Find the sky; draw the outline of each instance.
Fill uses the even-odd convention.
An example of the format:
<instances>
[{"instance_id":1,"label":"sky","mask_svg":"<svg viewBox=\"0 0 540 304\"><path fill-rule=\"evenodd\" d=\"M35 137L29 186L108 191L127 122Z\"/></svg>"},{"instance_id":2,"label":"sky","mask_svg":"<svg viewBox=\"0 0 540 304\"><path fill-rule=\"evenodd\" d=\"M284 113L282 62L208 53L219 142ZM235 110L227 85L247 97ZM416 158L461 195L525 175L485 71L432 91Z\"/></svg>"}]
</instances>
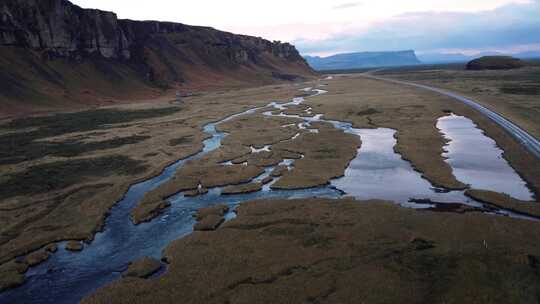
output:
<instances>
[{"instance_id":1,"label":"sky","mask_svg":"<svg viewBox=\"0 0 540 304\"><path fill-rule=\"evenodd\" d=\"M96 8L115 12L123 19L171 21L194 25L202 25L236 33L258 36L268 39L294 43L302 54L324 56L345 52L368 51L384 51L414 49L419 53L463 53L470 55L486 51L497 51L511 53L530 51L540 51L540 0L379 0L375 1L363 0L274 0L270 1L236 0L219 1L215 0L163 0L143 1L123 0L73 0L72 2L86 8Z\"/></svg>"}]
</instances>

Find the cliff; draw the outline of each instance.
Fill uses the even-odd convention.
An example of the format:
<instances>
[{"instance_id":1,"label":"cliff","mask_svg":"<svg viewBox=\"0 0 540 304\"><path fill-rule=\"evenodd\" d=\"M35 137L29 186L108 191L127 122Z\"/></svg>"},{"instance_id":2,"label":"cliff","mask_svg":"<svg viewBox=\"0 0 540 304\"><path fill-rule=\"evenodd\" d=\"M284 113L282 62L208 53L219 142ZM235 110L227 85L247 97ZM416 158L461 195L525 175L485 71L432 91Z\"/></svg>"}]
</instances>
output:
<instances>
[{"instance_id":1,"label":"cliff","mask_svg":"<svg viewBox=\"0 0 540 304\"><path fill-rule=\"evenodd\" d=\"M219 31L214 29L167 22L120 20L114 13L91 9L83 9L65 0L3 0L0 5L0 103L15 105L37 99L53 100L57 103L68 103L70 98L89 102L93 99L112 99L133 98L135 93L155 95L160 90L172 88L201 88L211 86L235 86L263 84L314 76L312 71L293 45Z\"/></svg>"},{"instance_id":2,"label":"cliff","mask_svg":"<svg viewBox=\"0 0 540 304\"><path fill-rule=\"evenodd\" d=\"M319 70L330 70L355 69L377 67L400 66L421 64L413 50L407 50L405 51L383 52L364 52L340 54L326 57L314 57L306 56L306 59L312 68Z\"/></svg>"}]
</instances>

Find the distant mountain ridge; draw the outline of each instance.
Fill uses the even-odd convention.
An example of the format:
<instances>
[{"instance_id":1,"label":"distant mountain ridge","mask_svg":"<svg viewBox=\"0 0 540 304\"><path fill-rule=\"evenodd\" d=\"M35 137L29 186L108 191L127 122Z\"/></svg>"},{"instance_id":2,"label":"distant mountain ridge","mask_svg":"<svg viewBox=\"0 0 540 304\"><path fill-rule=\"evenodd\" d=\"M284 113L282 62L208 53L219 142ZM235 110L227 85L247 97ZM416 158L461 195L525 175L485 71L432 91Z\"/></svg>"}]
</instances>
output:
<instances>
[{"instance_id":1,"label":"distant mountain ridge","mask_svg":"<svg viewBox=\"0 0 540 304\"><path fill-rule=\"evenodd\" d=\"M244 35L238 35L210 28L169 22L120 20L115 13L93 9L84 9L66 0L1 0L0 5L0 113L13 112L30 108L34 111L39 107L91 104L121 100L143 99L159 96L163 90L183 88L187 90L202 89L212 86L222 87L271 84L276 82L313 77L317 74L310 68L293 45Z\"/></svg>"},{"instance_id":2,"label":"distant mountain ridge","mask_svg":"<svg viewBox=\"0 0 540 304\"><path fill-rule=\"evenodd\" d=\"M483 52L473 55L467 55L459 53L438 53L436 52L419 54L418 57L422 62L427 64L448 63L452 63L467 62L472 60L478 58L486 56L510 56L521 59L529 59L540 58L540 51L530 51L524 52L511 54L502 52Z\"/></svg>"},{"instance_id":3,"label":"distant mountain ridge","mask_svg":"<svg viewBox=\"0 0 540 304\"><path fill-rule=\"evenodd\" d=\"M397 66L414 65L421 64L420 60L417 57L414 50L406 50L404 51L369 52L344 53L326 57L310 56L304 56L310 66L316 70L329 70L352 69L364 68Z\"/></svg>"}]
</instances>

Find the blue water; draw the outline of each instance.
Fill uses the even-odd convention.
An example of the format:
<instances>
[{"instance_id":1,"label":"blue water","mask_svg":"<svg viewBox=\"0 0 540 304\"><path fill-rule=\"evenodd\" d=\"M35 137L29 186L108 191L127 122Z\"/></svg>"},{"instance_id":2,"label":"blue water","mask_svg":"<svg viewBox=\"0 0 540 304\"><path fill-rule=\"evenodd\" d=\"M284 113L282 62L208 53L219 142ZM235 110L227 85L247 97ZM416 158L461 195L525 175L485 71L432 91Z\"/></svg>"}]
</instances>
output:
<instances>
[{"instance_id":1,"label":"blue water","mask_svg":"<svg viewBox=\"0 0 540 304\"><path fill-rule=\"evenodd\" d=\"M136 226L130 221L130 211L134 208L144 195L172 177L177 169L190 160L199 158L211 151L218 149L227 134L216 130L217 125L243 115L253 114L262 108L256 108L229 117L223 120L205 126L204 131L213 137L204 141L203 151L189 158L181 160L166 168L160 175L149 180L132 186L121 201L111 210L111 214L107 219L104 231L96 235L95 240L79 253L66 251L61 243L58 251L46 262L29 270L27 274L27 281L23 286L0 294L0 303L76 303L96 289L119 278L130 262L144 256L150 256L158 259L162 258L162 250L172 241L192 233L195 222L192 216L198 209L218 204L227 204L233 209L241 202L258 199L282 198L286 199L320 197L337 198L345 194L354 196L361 199L387 199L408 207L425 208L430 205L419 205L408 202L412 198L424 199L428 198L442 202L459 202L482 208L481 204L465 197L462 191L443 192L435 188L394 151L395 140L394 135L395 131L388 129L354 129L350 123L326 120L319 114L312 117L301 117L294 115L274 114L270 111L262 114L270 116L283 116L304 120L299 125L300 129L313 132L318 131L310 128L312 122L326 122L346 132L360 136L362 140L362 146L346 171L344 177L333 180L329 186L302 190L278 191L270 189L272 183L264 186L262 191L250 194L230 195L221 195L222 188L211 188L208 194L193 198L187 198L181 193L169 198L172 205L153 221ZM300 105L304 98L296 98L292 101L284 104L272 103L267 106L274 110L286 110L288 106ZM260 181L271 173L274 167L267 167L263 173L253 181ZM295 160L287 159L280 163L293 168ZM235 216L231 211L225 218L230 219ZM326 92L314 89L316 95Z\"/></svg>"},{"instance_id":2,"label":"blue water","mask_svg":"<svg viewBox=\"0 0 540 304\"><path fill-rule=\"evenodd\" d=\"M517 199L525 201L533 201L534 195L528 188L525 181L519 176L503 157L503 150L497 147L496 142L492 139L488 137L469 119L465 117L452 114L441 118L438 121L437 126L449 141L445 148L446 152L443 154L452 168L454 174L458 180L467 184L476 189L488 190L498 192L505 193Z\"/></svg>"},{"instance_id":3,"label":"blue water","mask_svg":"<svg viewBox=\"0 0 540 304\"><path fill-rule=\"evenodd\" d=\"M76 303L96 289L120 277L130 262L144 256L149 256L160 259L164 248L172 241L193 232L194 221L192 216L198 209L217 204L226 204L234 208L240 202L263 198L283 198L288 199L318 197L338 198L342 193L330 187L324 187L306 190L284 191L275 191L270 189L271 184L265 185L262 192L239 195L221 195L221 188L211 189L207 195L194 198L185 198L181 193L168 199L173 205L153 221L136 226L130 221L130 212L146 193L156 188L164 182L172 178L177 169L190 160L196 159L220 147L227 134L216 130L217 125L243 115L254 114L259 108L255 108L226 118L218 122L204 126L204 131L213 137L204 141L203 151L191 157L179 161L169 166L158 176L130 187L124 198L113 207L105 225L105 230L95 236L95 240L79 253L64 250L64 243L60 243L58 252L52 255L50 259L38 266L30 269L27 273L27 282L20 287L0 294L0 303ZM260 180L269 175L273 168L269 167L255 180ZM296 99L286 105L299 104L302 100ZM294 160L284 160L283 164L293 165ZM234 216L228 214L228 219Z\"/></svg>"}]
</instances>

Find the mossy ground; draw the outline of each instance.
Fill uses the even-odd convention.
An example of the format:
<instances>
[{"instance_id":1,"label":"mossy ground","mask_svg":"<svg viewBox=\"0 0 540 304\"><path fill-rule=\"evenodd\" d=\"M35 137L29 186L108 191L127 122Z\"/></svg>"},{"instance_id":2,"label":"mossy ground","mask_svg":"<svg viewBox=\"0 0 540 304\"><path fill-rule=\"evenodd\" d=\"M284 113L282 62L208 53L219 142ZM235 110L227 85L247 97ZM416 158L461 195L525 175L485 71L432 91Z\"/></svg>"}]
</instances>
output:
<instances>
[{"instance_id":1,"label":"mossy ground","mask_svg":"<svg viewBox=\"0 0 540 304\"><path fill-rule=\"evenodd\" d=\"M0 264L39 249L48 244L64 240L91 240L95 232L102 229L106 216L110 209L125 193L130 185L157 175L167 165L200 151L205 135L202 130L203 125L241 111L268 103L274 98L286 100L292 98L298 91L295 86L288 84L217 92L208 92L184 99L181 105L171 106L168 100L160 100L74 112L29 117L11 120L3 120L0 124L0 186Z\"/></svg>"},{"instance_id":2,"label":"mossy ground","mask_svg":"<svg viewBox=\"0 0 540 304\"><path fill-rule=\"evenodd\" d=\"M540 253L537 243L540 227L538 223L488 215L420 212L385 202L311 199L247 202L238 208L238 217L212 232L197 232L183 239L173 242L164 252L170 264L166 274L155 280L121 280L101 289L82 303L144 303L150 301L172 303L179 300L183 303L459 303L537 303L540 290L540 274L537 261Z\"/></svg>"},{"instance_id":3,"label":"mossy ground","mask_svg":"<svg viewBox=\"0 0 540 304\"><path fill-rule=\"evenodd\" d=\"M451 65L444 65L412 69L397 69L378 72L379 75L422 83L448 89L470 97L514 122L538 138L540 134L540 108L538 95L540 84L540 65L529 63L528 67L516 70L502 71L465 71L462 67L456 68Z\"/></svg>"},{"instance_id":4,"label":"mossy ground","mask_svg":"<svg viewBox=\"0 0 540 304\"><path fill-rule=\"evenodd\" d=\"M132 302L161 299L186 299L185 303L220 302L231 299L250 303L254 299L276 303L290 298L310 302L361 300L371 303L384 302L417 303L422 301L443 303L492 302L501 299L508 303L528 301L538 294L538 274L535 266L540 254L533 241L539 234L537 225L529 222L477 214L459 214L418 212L376 202L368 203L341 201L309 200L245 205L240 212L240 220L226 224L214 234L197 233L170 246L165 255L184 262L174 265L162 279L145 283L132 279L113 284L118 290L106 288L88 301L108 300ZM89 151L84 157L64 157L52 155L3 166L2 182L36 168L53 168L62 162L75 164L86 159L120 156L135 160L137 165L123 167L109 177L90 172L72 184L59 183L55 190L6 198L0 202L0 263L58 240L89 240L101 226L110 207L123 195L130 184L156 174L167 164L200 150L205 136L201 131L202 125L275 99L287 100L299 92L295 86L244 90L201 96L186 100L180 111L162 116L112 124L98 130L107 134L92 136L91 142L110 140L112 136L150 136L143 141L110 149ZM436 119L449 111L471 118L506 151L505 156L536 190L540 184L538 168L523 148L495 125L466 106L447 98L414 89L349 75L327 82L329 93L305 101L317 113L325 113L325 118L352 122L355 127L389 127L397 130L397 151L434 184L450 188L463 186L453 175L441 155L445 140L435 127ZM154 205L164 209L163 198L183 190L195 189L201 181L205 187L245 183L262 173L262 166L277 159L305 154L292 171L285 172L283 179L295 187L320 184L342 172L358 146L358 140L321 123L319 134L301 134L302 145L287 142L298 130L281 127L291 123L291 119L275 118L262 120L259 114L227 122L219 128L232 134L225 139L222 148L178 170L176 178L144 197L141 214L155 211ZM261 147L267 144L275 145L271 155L252 157L249 146ZM92 129L57 135L53 142L97 132ZM226 169L220 162L240 159L249 165ZM155 105L137 105L129 109L155 109ZM323 160L331 170L312 167ZM38 172L30 175L42 182L44 174ZM193 136L193 142L186 145L185 136ZM143 171L129 172L139 166L146 166ZM48 227L36 235L35 227ZM25 124L20 126L30 129L37 126ZM223 256L230 256L228 263L223 263Z\"/></svg>"}]
</instances>

